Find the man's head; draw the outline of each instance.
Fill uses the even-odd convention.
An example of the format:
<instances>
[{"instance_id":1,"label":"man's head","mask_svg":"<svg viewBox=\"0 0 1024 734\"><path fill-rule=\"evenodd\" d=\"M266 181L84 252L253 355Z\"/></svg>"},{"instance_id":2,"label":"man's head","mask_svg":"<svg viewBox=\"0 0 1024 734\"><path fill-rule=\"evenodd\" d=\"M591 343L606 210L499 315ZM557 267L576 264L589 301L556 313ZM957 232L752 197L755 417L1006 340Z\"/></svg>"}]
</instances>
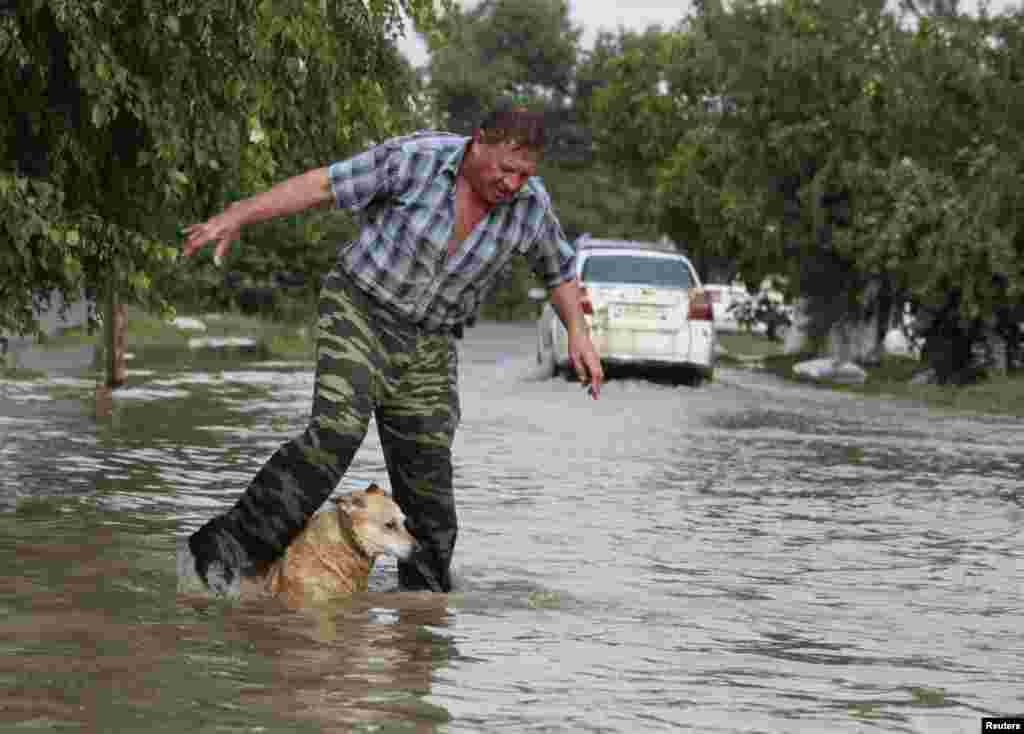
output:
<instances>
[{"instance_id":1,"label":"man's head","mask_svg":"<svg viewBox=\"0 0 1024 734\"><path fill-rule=\"evenodd\" d=\"M474 132L463 168L463 173L477 195L487 204L492 206L513 196L526 182L528 178L536 174L544 143L544 130L543 115L520 107L501 107L491 113Z\"/></svg>"}]
</instances>

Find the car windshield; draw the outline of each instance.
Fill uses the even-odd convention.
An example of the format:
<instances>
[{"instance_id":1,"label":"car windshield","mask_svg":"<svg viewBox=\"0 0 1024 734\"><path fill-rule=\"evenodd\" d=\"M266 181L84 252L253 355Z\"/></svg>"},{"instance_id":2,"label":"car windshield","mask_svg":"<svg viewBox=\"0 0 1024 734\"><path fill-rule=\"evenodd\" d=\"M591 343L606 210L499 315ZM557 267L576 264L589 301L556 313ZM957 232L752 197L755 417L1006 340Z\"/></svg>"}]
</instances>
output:
<instances>
[{"instance_id":1,"label":"car windshield","mask_svg":"<svg viewBox=\"0 0 1024 734\"><path fill-rule=\"evenodd\" d=\"M581 279L586 283L602 283L629 284L686 289L694 286L689 269L684 260L673 258L617 255L590 255L584 263Z\"/></svg>"}]
</instances>

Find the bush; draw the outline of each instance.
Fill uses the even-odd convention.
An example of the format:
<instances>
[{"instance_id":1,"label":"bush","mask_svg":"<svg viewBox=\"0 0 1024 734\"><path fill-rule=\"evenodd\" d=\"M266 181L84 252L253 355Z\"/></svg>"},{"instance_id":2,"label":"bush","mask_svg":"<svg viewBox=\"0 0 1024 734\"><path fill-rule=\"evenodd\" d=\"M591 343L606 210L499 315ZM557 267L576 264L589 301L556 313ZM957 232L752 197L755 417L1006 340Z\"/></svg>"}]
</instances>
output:
<instances>
[{"instance_id":1,"label":"bush","mask_svg":"<svg viewBox=\"0 0 1024 734\"><path fill-rule=\"evenodd\" d=\"M735 316L738 323L746 329L753 331L755 326L762 324L765 328L765 335L772 340L777 340L781 338L781 333L792 324L792 320L789 308L771 293L763 292L758 295L731 305L729 309Z\"/></svg>"}]
</instances>

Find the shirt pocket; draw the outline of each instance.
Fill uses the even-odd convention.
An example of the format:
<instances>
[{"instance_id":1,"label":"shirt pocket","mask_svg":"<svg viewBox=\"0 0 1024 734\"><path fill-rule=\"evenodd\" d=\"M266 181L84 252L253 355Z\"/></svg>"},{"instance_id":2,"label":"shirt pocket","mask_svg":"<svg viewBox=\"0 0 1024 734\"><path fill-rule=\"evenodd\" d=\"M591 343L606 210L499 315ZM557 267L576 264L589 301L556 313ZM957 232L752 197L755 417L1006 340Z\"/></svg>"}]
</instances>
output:
<instances>
[{"instance_id":1,"label":"shirt pocket","mask_svg":"<svg viewBox=\"0 0 1024 734\"><path fill-rule=\"evenodd\" d=\"M382 223L382 234L398 248L411 254L419 252L421 257L427 254L421 250L424 245L431 252L444 250L446 246L445 238L450 230L448 222L450 218L444 208L444 202L438 200L427 191L418 188L407 192L393 199L384 215Z\"/></svg>"}]
</instances>

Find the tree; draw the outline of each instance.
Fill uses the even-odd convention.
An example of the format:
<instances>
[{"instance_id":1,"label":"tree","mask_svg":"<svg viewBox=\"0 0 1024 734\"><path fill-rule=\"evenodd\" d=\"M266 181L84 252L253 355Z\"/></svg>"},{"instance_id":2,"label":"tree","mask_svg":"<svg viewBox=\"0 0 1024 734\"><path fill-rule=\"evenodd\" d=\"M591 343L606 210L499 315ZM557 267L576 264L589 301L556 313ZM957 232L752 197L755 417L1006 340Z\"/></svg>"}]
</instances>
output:
<instances>
[{"instance_id":1,"label":"tree","mask_svg":"<svg viewBox=\"0 0 1024 734\"><path fill-rule=\"evenodd\" d=\"M82 289L115 290L123 297L159 306L168 302L152 283L174 263L177 228L221 208L229 197L324 161L395 129L408 103L394 94L401 76L392 42L405 12L421 30L435 27L438 15L431 0L319 0L194 0L188 3L160 0L148 4L96 3L85 0L28 0L0 18L0 52L6 72L0 79L6 97L19 102L0 111L0 235L6 243L0 249L0 329L30 334L36 327L35 310L55 289L74 301Z\"/></svg>"},{"instance_id":2,"label":"tree","mask_svg":"<svg viewBox=\"0 0 1024 734\"><path fill-rule=\"evenodd\" d=\"M438 108L444 113L446 128L467 134L479 123L485 113L501 98L513 98L560 108L570 95L581 30L571 24L566 0L486 0L470 11L455 10L446 16L443 27L444 34L431 45L430 81Z\"/></svg>"},{"instance_id":3,"label":"tree","mask_svg":"<svg viewBox=\"0 0 1024 734\"><path fill-rule=\"evenodd\" d=\"M536 95L558 101L571 97L571 88L579 41L583 29L571 24L567 0L484 0L473 12L476 18L479 58L484 65L511 63L514 67L506 92L525 96Z\"/></svg>"},{"instance_id":4,"label":"tree","mask_svg":"<svg viewBox=\"0 0 1024 734\"><path fill-rule=\"evenodd\" d=\"M860 320L873 313L886 326L890 308L904 299L922 314L927 337L936 343L955 341L926 351L960 357L935 359L943 378L956 379L979 336L1020 302L1024 279L1017 188L1011 184L1024 159L1012 121L1020 119L1020 16L923 15L908 27L881 2L788 0L771 4L737 0L725 11L719 3L707 3L675 33L671 52L662 57L665 94L638 87L607 85L597 93L595 123L601 143L617 136L642 143L606 148L622 166L639 164L658 172L661 221L672 238L685 241L703 258L733 260L746 282L758 282L767 271L787 273L794 294L809 299L820 332L840 320ZM658 129L673 130L667 154L658 142Z\"/></svg>"},{"instance_id":5,"label":"tree","mask_svg":"<svg viewBox=\"0 0 1024 734\"><path fill-rule=\"evenodd\" d=\"M903 72L890 86L889 105L899 116L894 131L904 143L903 156L892 162L883 180L887 191L875 216L881 224L877 235L864 243L865 260L893 262L892 275L915 309L927 356L941 381L963 382L976 378L974 354L995 334L1001 334L1012 357L1018 335L1017 323L1024 317L1024 248L1019 181L1024 172L1024 149L1015 130L1023 110L1020 99L1023 17L1019 12L995 18L961 16L921 20L908 43L901 47L900 68Z\"/></svg>"},{"instance_id":6,"label":"tree","mask_svg":"<svg viewBox=\"0 0 1024 734\"><path fill-rule=\"evenodd\" d=\"M668 91L666 73L674 48L675 36L658 26L652 26L642 33L620 29L616 34L605 32L600 34L578 73L580 104L585 119L592 127L603 158L614 161L636 180L651 183L656 167L672 149L674 141L686 125L686 120L677 118L676 102Z\"/></svg>"},{"instance_id":7,"label":"tree","mask_svg":"<svg viewBox=\"0 0 1024 734\"><path fill-rule=\"evenodd\" d=\"M328 208L248 227L242 234L241 242L225 260L222 269L213 265L208 253L184 264L188 269L187 277L182 277L181 265L160 281L160 292L169 294L175 304L195 310L222 310L237 306L245 307L247 296L258 290L270 298L260 310L263 314L278 317L315 314L314 304L320 289L320 279L334 264L337 248L356 236L358 229L355 217ZM271 139L260 130L243 150L243 174L236 189L226 194L229 200L247 196L267 188L283 175L289 175L301 168L323 165L356 152L372 141L426 127L426 123L416 103L423 93L422 86L408 62L393 44L389 44L382 50L380 73L390 81L382 87L386 101L384 115L378 120L360 117L356 109L353 125L366 126L346 141L336 141L334 148L325 144L316 157L283 168L277 161Z\"/></svg>"}]
</instances>

